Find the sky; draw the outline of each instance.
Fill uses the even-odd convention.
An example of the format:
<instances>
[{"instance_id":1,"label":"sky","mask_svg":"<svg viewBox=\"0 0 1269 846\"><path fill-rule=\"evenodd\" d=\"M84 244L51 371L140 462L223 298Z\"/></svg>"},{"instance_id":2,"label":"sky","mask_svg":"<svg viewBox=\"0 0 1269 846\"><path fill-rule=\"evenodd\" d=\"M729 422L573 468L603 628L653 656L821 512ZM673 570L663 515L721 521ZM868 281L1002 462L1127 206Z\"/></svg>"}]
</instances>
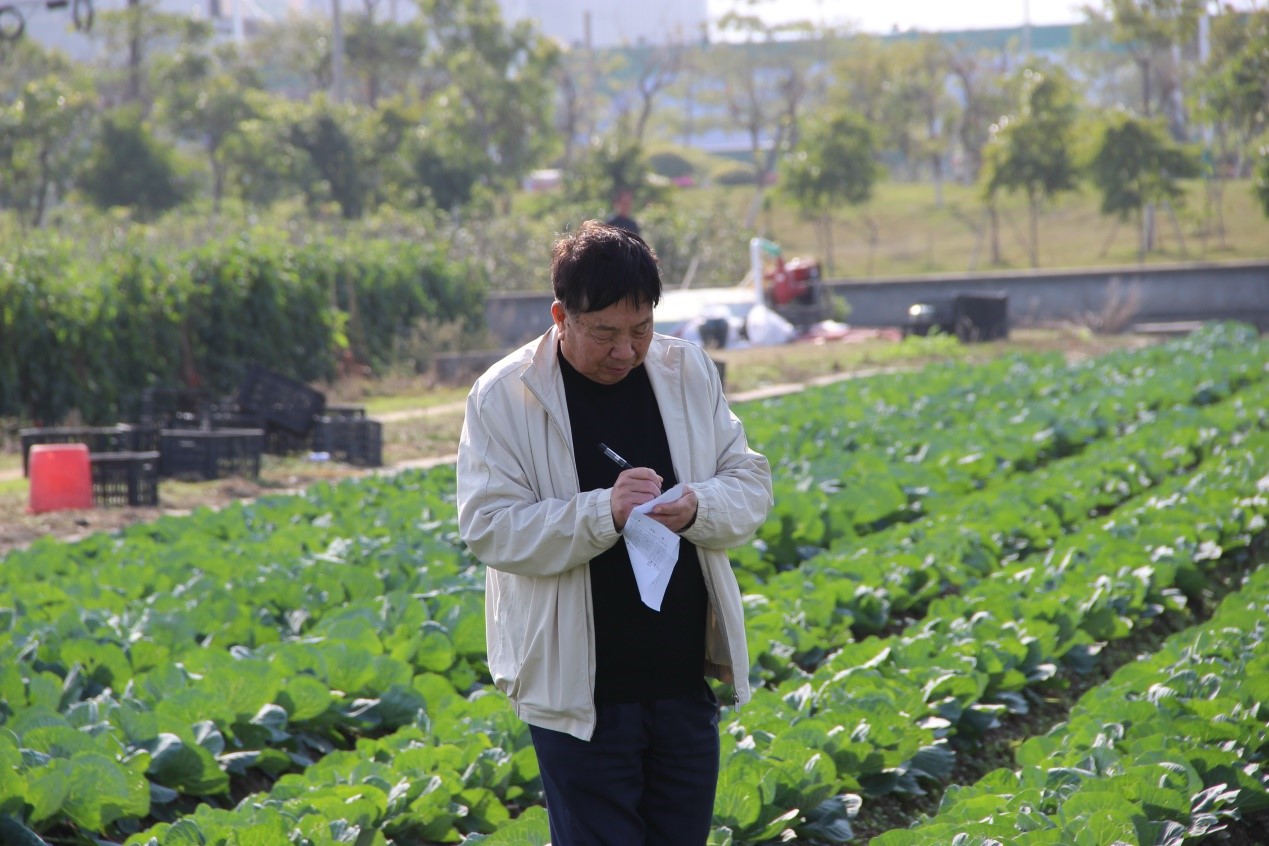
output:
<instances>
[{"instance_id":1,"label":"sky","mask_svg":"<svg viewBox=\"0 0 1269 846\"><path fill-rule=\"evenodd\" d=\"M861 31L876 34L890 33L896 27L901 30L917 28L928 31L974 29L1020 26L1028 17L1032 24L1061 24L1081 22L1084 18L1080 8L1086 3L1069 0L943 0L759 0L751 5L744 0L707 0L708 13L713 20L738 7L747 14L756 14L769 25L800 20L839 26L850 25Z\"/></svg>"}]
</instances>

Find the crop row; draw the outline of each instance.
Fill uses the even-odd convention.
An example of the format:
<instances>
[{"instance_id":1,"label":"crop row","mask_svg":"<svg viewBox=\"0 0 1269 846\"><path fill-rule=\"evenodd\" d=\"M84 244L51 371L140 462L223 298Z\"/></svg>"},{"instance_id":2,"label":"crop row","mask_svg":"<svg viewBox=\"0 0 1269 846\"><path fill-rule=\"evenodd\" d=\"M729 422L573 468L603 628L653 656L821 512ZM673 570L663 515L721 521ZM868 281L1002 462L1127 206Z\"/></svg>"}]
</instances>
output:
<instances>
[{"instance_id":1,"label":"crop row","mask_svg":"<svg viewBox=\"0 0 1269 846\"><path fill-rule=\"evenodd\" d=\"M1179 845L1219 830L1228 822L1269 809L1269 772L1265 771L1269 742L1269 568L1261 567L1241 590L1226 597L1210 621L1174 635L1150 658L1128 664L1079 700L1066 723L1021 745L1016 756L1018 768L994 770L972 786L947 790L938 814L909 830L891 832L872 840L873 846L976 846L1007 842L1038 846L1098 846L1116 841Z\"/></svg>"},{"instance_id":2,"label":"crop row","mask_svg":"<svg viewBox=\"0 0 1269 846\"><path fill-rule=\"evenodd\" d=\"M928 603L1011 562L1052 549L1059 539L1164 481L1193 470L1204 458L1227 449L1254 430L1269 427L1269 381L1260 381L1224 402L1199 408L1183 407L1164 411L1117 440L1100 443L1082 453L963 497L958 510L895 526L852 544L842 543L805 561L800 568L776 574L758 589L770 608L755 617L749 628L751 656L767 680L795 675L797 667L813 665L831 646L892 627L897 620L919 615Z\"/></svg>"},{"instance_id":3,"label":"crop row","mask_svg":"<svg viewBox=\"0 0 1269 846\"><path fill-rule=\"evenodd\" d=\"M1218 324L1182 340L1062 367L1052 360L1009 360L976 370L969 388L962 370L937 366L917 373L839 383L820 390L763 402L757 411L745 410L751 441L772 460L776 507L746 554L736 556L745 588L824 550L857 543L858 539L894 524L961 509L961 497L1112 440L1152 419L1161 410L1181 406L1203 406L1222 400L1249 383L1266 379L1267 346L1245 327Z\"/></svg>"},{"instance_id":4,"label":"crop row","mask_svg":"<svg viewBox=\"0 0 1269 846\"><path fill-rule=\"evenodd\" d=\"M725 766L720 798L746 796L745 780L764 773L761 802L748 801L746 814L722 821L749 842L780 834L771 827L797 828L814 821L804 813L840 791L876 796L894 792L920 793L922 781L940 782L952 768L948 737L964 744L990 730L1007 710L1026 711L1028 691L1052 684L1061 664L1085 668L1104 641L1121 638L1169 609L1182 610L1187 599L1182 588L1201 592L1223 561L1264 532L1269 511L1264 470L1269 464L1269 433L1259 432L1190 478L1176 480L1113 518L1065 540L1041 560L1017 562L932 605L926 618L897 636L846 645L808 675L759 692L727 729L737 741L733 753L746 762L740 769ZM821 750L813 773L806 753L799 748Z\"/></svg>"}]
</instances>

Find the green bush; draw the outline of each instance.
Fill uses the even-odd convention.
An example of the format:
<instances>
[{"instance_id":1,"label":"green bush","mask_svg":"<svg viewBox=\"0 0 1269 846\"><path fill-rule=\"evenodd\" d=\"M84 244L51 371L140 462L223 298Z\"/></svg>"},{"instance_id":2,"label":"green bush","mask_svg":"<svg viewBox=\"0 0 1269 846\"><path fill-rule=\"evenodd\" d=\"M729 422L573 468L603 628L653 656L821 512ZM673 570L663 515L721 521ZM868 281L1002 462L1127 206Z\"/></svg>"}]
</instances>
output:
<instances>
[{"instance_id":1,"label":"green bush","mask_svg":"<svg viewBox=\"0 0 1269 846\"><path fill-rule=\"evenodd\" d=\"M292 246L275 231L212 241L196 249L166 254L137 240L111 245L89 256L84 245L50 236L33 236L21 244L13 260L0 264L0 415L45 425L61 422L74 409L89 423L107 424L131 417L141 390L151 386L196 386L218 394L232 393L253 361L305 382L333 378L337 359L344 351L380 370L387 369L398 338L409 333L421 318L473 328L481 320L485 285L466 263L452 261L442 249L392 240L352 238Z\"/></svg>"},{"instance_id":2,"label":"green bush","mask_svg":"<svg viewBox=\"0 0 1269 846\"><path fill-rule=\"evenodd\" d=\"M755 185L755 179L753 168L738 164L722 167L713 175L713 179L717 184L730 186L745 185Z\"/></svg>"},{"instance_id":3,"label":"green bush","mask_svg":"<svg viewBox=\"0 0 1269 846\"><path fill-rule=\"evenodd\" d=\"M648 156L648 165L653 172L671 179L694 175L695 167L687 158L676 152L667 150L653 153Z\"/></svg>"}]
</instances>

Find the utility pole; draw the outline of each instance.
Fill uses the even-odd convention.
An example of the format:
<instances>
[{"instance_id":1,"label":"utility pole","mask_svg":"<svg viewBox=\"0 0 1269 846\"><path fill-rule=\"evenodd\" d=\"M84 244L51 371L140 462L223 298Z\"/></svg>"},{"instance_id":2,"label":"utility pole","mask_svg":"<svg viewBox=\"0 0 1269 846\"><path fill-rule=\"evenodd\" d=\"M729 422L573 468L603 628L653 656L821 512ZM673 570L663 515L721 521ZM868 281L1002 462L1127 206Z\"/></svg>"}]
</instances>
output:
<instances>
[{"instance_id":1,"label":"utility pole","mask_svg":"<svg viewBox=\"0 0 1269 846\"><path fill-rule=\"evenodd\" d=\"M332 99L338 103L343 101L344 97L343 65L344 51L344 43L341 14L341 0L332 0Z\"/></svg>"},{"instance_id":2,"label":"utility pole","mask_svg":"<svg viewBox=\"0 0 1269 846\"><path fill-rule=\"evenodd\" d=\"M1031 36L1031 25L1029 11L1029 0L1023 0L1023 28L1022 51L1025 62L1030 56L1032 51Z\"/></svg>"}]
</instances>

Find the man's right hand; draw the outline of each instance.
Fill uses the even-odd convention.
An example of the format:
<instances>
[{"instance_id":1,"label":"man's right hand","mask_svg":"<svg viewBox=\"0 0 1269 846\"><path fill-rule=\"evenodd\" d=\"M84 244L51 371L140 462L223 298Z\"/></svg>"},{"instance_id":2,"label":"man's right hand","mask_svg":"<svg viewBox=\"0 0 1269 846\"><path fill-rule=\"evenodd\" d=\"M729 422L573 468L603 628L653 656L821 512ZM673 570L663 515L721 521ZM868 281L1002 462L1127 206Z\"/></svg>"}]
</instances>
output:
<instances>
[{"instance_id":1,"label":"man's right hand","mask_svg":"<svg viewBox=\"0 0 1269 846\"><path fill-rule=\"evenodd\" d=\"M637 506L650 501L660 495L663 478L650 468L637 467L629 470L622 471L612 489L611 508L615 527L619 532L623 530L631 512Z\"/></svg>"}]
</instances>

